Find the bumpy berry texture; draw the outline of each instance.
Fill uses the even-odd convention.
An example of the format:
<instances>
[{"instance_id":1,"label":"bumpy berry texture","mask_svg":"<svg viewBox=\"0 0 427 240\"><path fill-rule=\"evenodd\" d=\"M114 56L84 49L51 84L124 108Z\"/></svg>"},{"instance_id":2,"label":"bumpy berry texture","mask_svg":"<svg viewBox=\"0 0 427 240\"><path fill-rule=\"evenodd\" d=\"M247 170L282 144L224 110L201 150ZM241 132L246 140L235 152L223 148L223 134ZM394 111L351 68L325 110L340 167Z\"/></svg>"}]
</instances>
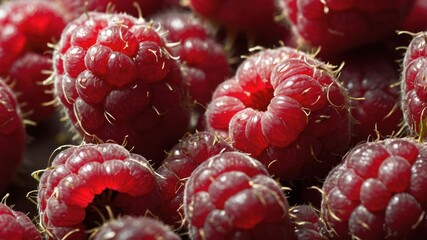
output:
<instances>
[{"instance_id":1,"label":"bumpy berry texture","mask_svg":"<svg viewBox=\"0 0 427 240\"><path fill-rule=\"evenodd\" d=\"M421 32L414 36L406 50L403 61L402 80L401 84L402 98L401 105L405 123L413 135L418 135L424 140L427 136L426 132L427 128L427 115L426 111L427 107L427 95L425 89L427 85L425 80L427 65L427 47L426 32Z\"/></svg>"},{"instance_id":2,"label":"bumpy berry texture","mask_svg":"<svg viewBox=\"0 0 427 240\"><path fill-rule=\"evenodd\" d=\"M184 193L184 209L185 219L188 225L190 239L294 239L294 233L290 221L288 202L278 183L270 177L265 167L258 161L248 155L238 152L226 152L215 155L199 165L193 172L186 183Z\"/></svg>"},{"instance_id":3,"label":"bumpy berry texture","mask_svg":"<svg viewBox=\"0 0 427 240\"><path fill-rule=\"evenodd\" d=\"M146 239L177 240L181 239L178 235L171 230L168 226L161 222L152 218L140 216L140 217L124 216L117 219L111 220L100 227L100 229L96 231L93 237L94 240L116 239L117 240L129 240Z\"/></svg>"},{"instance_id":4,"label":"bumpy berry texture","mask_svg":"<svg viewBox=\"0 0 427 240\"><path fill-rule=\"evenodd\" d=\"M212 94L217 85L230 76L230 68L227 57L222 45L218 43L206 25L202 23L201 19L197 17L193 14L187 11L181 11L171 10L169 11L164 11L158 15L154 16L154 20L160 24L164 29L168 31L167 39L172 42L180 42L178 46L172 49L174 55L178 56L183 65L184 80L189 92L190 97L197 105L201 105L199 110L203 111L211 99Z\"/></svg>"},{"instance_id":5,"label":"bumpy berry texture","mask_svg":"<svg viewBox=\"0 0 427 240\"><path fill-rule=\"evenodd\" d=\"M321 47L321 54L332 54L368 43L372 43L384 39L393 34L408 13L412 6L414 0L390 1L339 0L327 0L323 1L315 0L280 0L283 4L283 11L289 21L293 26L294 31L300 38L300 42L304 47L313 48Z\"/></svg>"},{"instance_id":6,"label":"bumpy berry texture","mask_svg":"<svg viewBox=\"0 0 427 240\"><path fill-rule=\"evenodd\" d=\"M358 145L349 152L340 164L333 169L325 180L323 187L324 194L321 211L321 216L333 234L332 238L347 239L387 239L417 239L427 233L425 212L427 197L427 155L426 146L410 138L395 139L389 138L375 142L369 142Z\"/></svg>"},{"instance_id":7,"label":"bumpy berry texture","mask_svg":"<svg viewBox=\"0 0 427 240\"><path fill-rule=\"evenodd\" d=\"M310 205L298 205L291 208L289 212L291 217L292 224L293 224L297 240L308 240L306 239L315 240L325 240L328 238L321 233L325 231L325 225L322 223L317 210Z\"/></svg>"},{"instance_id":8,"label":"bumpy berry texture","mask_svg":"<svg viewBox=\"0 0 427 240\"><path fill-rule=\"evenodd\" d=\"M177 228L183 227L183 199L185 182L189 179L188 178L197 166L211 157L217 154L235 150L232 146L223 139L212 132L204 131L186 135L182 138L179 143L170 150L167 156L163 161L161 166L156 170L158 181L160 187L162 200L162 208L159 214L159 218L164 222Z\"/></svg>"},{"instance_id":9,"label":"bumpy berry texture","mask_svg":"<svg viewBox=\"0 0 427 240\"><path fill-rule=\"evenodd\" d=\"M89 12L69 23L63 33L54 54L54 75L55 93L64 109L66 115L84 141L89 142L103 142L112 141L119 143L153 161L153 164L159 164L164 156L164 152L176 144L181 137L188 131L190 113L185 103L186 99L179 62L171 56L167 44L154 24L146 22L141 18L137 19L125 14L113 14Z\"/></svg>"},{"instance_id":10,"label":"bumpy berry texture","mask_svg":"<svg viewBox=\"0 0 427 240\"><path fill-rule=\"evenodd\" d=\"M65 21L62 17L60 11L53 5L44 1L18 0L16 1L9 1L0 5L0 76L8 80L13 86L13 91L17 92L18 100L22 107L22 111L26 118L36 122L41 122L47 120L54 114L55 110L53 103L52 85L44 85L43 82L48 76L47 72L52 71L52 58L48 44L58 40L65 25Z\"/></svg>"},{"instance_id":11,"label":"bumpy berry texture","mask_svg":"<svg viewBox=\"0 0 427 240\"><path fill-rule=\"evenodd\" d=\"M15 95L9 87L0 78L0 156L0 163L2 167L0 169L0 192L5 190L21 165L26 147L26 136L25 127L21 115L21 111L16 99Z\"/></svg>"},{"instance_id":12,"label":"bumpy berry texture","mask_svg":"<svg viewBox=\"0 0 427 240\"><path fill-rule=\"evenodd\" d=\"M154 171L147 160L141 156L130 152L121 146L113 143L105 143L101 144L89 144L69 147L60 151L52 161L50 166L42 172L39 183L37 199L40 217L41 226L45 231L47 238L61 239L65 236L69 239L87 239L89 235L85 231L90 231L97 227L111 215L128 215L141 216L149 213L155 215L160 205L160 195Z\"/></svg>"},{"instance_id":13,"label":"bumpy berry texture","mask_svg":"<svg viewBox=\"0 0 427 240\"><path fill-rule=\"evenodd\" d=\"M340 60L344 62L344 66L340 72L340 79L347 90L348 94L351 99L351 114L354 121L352 128L352 141L356 143L379 138L384 138L388 136L395 135L399 133L403 119L402 112L400 106L400 76L399 67L392 54L385 49L375 45L367 47L359 48L341 55Z\"/></svg>"},{"instance_id":14,"label":"bumpy berry texture","mask_svg":"<svg viewBox=\"0 0 427 240\"><path fill-rule=\"evenodd\" d=\"M267 166L271 174L282 179L293 179L325 175L339 160L338 154L347 152L350 138L349 127L348 103L343 90L338 83L331 67L309 55L289 47L282 47L274 49L265 49L250 56L238 67L235 76L221 83L214 92L212 101L208 106L206 113L207 128L229 137L234 147L241 151L249 153Z\"/></svg>"},{"instance_id":15,"label":"bumpy berry texture","mask_svg":"<svg viewBox=\"0 0 427 240\"><path fill-rule=\"evenodd\" d=\"M5 204L0 203L0 239L23 239L42 240L41 235L37 228L28 216L22 212L13 210Z\"/></svg>"}]
</instances>

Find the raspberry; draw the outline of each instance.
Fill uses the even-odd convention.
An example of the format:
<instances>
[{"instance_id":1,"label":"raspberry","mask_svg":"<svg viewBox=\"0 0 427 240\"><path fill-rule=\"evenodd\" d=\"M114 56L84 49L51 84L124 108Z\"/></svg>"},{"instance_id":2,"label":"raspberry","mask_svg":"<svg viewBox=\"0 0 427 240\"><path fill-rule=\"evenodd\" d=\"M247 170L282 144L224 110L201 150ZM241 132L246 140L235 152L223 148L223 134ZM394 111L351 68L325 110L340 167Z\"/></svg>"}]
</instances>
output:
<instances>
[{"instance_id":1,"label":"raspberry","mask_svg":"<svg viewBox=\"0 0 427 240\"><path fill-rule=\"evenodd\" d=\"M283 47L274 49L265 49L247 58L238 68L235 75L218 86L213 95L213 100L208 106L206 113L207 128L230 137L233 147L247 153L261 161L269 168L269 172L275 176L285 180L326 175L330 168L339 161L339 157L333 155L347 152L349 143L349 121L347 109L348 105L343 90L336 80L331 67L308 55L293 48Z\"/></svg>"},{"instance_id":2,"label":"raspberry","mask_svg":"<svg viewBox=\"0 0 427 240\"><path fill-rule=\"evenodd\" d=\"M225 80L230 75L230 68L226 54L220 44L216 42L213 36L203 24L200 19L187 11L182 11L170 10L154 16L154 20L158 22L164 29L168 31L167 39L172 42L178 42L182 43L173 49L174 54L179 57L184 64L185 83L189 90L190 97L197 103L205 107L211 99L212 94L217 85Z\"/></svg>"},{"instance_id":3,"label":"raspberry","mask_svg":"<svg viewBox=\"0 0 427 240\"><path fill-rule=\"evenodd\" d=\"M141 216L149 212L155 215L160 205L160 195L154 171L147 160L139 155L131 153L121 146L113 143L104 143L102 144L89 144L70 147L61 151L56 155L51 164L41 175L38 190L38 204L41 224L50 238L62 239L65 235L69 239L87 239L86 231L92 230L104 221L107 215L128 215Z\"/></svg>"},{"instance_id":4,"label":"raspberry","mask_svg":"<svg viewBox=\"0 0 427 240\"><path fill-rule=\"evenodd\" d=\"M399 67L391 54L385 49L374 45L369 47L357 48L352 51L346 53L340 58L345 64L341 71L340 78L344 86L348 91L348 95L353 99L351 102L351 114L355 121L352 128L352 140L354 143L366 141L368 138L373 139L379 137L383 138L388 136L395 135L399 132L403 118L400 106L400 89L398 83L400 79Z\"/></svg>"},{"instance_id":5,"label":"raspberry","mask_svg":"<svg viewBox=\"0 0 427 240\"><path fill-rule=\"evenodd\" d=\"M124 216L117 219L112 220L104 224L100 228L95 234L93 238L94 240L115 239L152 239L173 240L177 240L181 239L178 235L171 230L168 226L157 220L151 218L145 217L140 217Z\"/></svg>"},{"instance_id":6,"label":"raspberry","mask_svg":"<svg viewBox=\"0 0 427 240\"><path fill-rule=\"evenodd\" d=\"M0 239L28 239L37 240L42 239L40 233L36 227L27 215L22 212L13 210L5 204L0 203Z\"/></svg>"},{"instance_id":7,"label":"raspberry","mask_svg":"<svg viewBox=\"0 0 427 240\"><path fill-rule=\"evenodd\" d=\"M0 161L2 167L0 169L0 192L5 190L21 165L26 147L26 136L25 127L22 120L20 107L18 105L15 95L9 87L4 81L0 79L0 152L1 156Z\"/></svg>"},{"instance_id":8,"label":"raspberry","mask_svg":"<svg viewBox=\"0 0 427 240\"><path fill-rule=\"evenodd\" d=\"M327 0L323 1L313 0L281 0L283 3L283 10L289 21L292 25L295 33L299 36L303 46L310 48L321 48L321 54L329 55L358 46L379 41L386 38L394 32L409 12L413 4L414 0L393 1L369 1L355 0L343 1Z\"/></svg>"},{"instance_id":9,"label":"raspberry","mask_svg":"<svg viewBox=\"0 0 427 240\"><path fill-rule=\"evenodd\" d=\"M425 88L426 84L425 80L427 65L427 52L425 32L421 32L414 36L406 50L403 61L402 80L401 84L402 96L401 105L404 118L404 122L411 133L419 136L423 139L427 138L426 131L427 127L425 110L427 106L427 101Z\"/></svg>"},{"instance_id":10,"label":"raspberry","mask_svg":"<svg viewBox=\"0 0 427 240\"><path fill-rule=\"evenodd\" d=\"M416 239L426 233L425 215L427 196L427 180L425 172L427 168L426 149L425 145L410 138L393 139L389 138L374 142L367 142L357 145L348 153L340 164L333 169L326 179L323 186L324 196L322 201L321 216L332 232L341 239Z\"/></svg>"},{"instance_id":11,"label":"raspberry","mask_svg":"<svg viewBox=\"0 0 427 240\"><path fill-rule=\"evenodd\" d=\"M298 205L291 208L289 212L291 217L292 222L295 230L297 240L311 239L312 240L324 240L328 238L322 234L325 228L324 224L320 220L319 215L316 209L310 205Z\"/></svg>"},{"instance_id":12,"label":"raspberry","mask_svg":"<svg viewBox=\"0 0 427 240\"><path fill-rule=\"evenodd\" d=\"M184 196L184 212L191 239L293 239L294 235L290 223L288 202L279 185L272 179L264 166L260 162L245 154L236 151L217 154L201 164L193 171L185 185Z\"/></svg>"},{"instance_id":13,"label":"raspberry","mask_svg":"<svg viewBox=\"0 0 427 240\"><path fill-rule=\"evenodd\" d=\"M164 151L170 148L189 130L190 112L187 108L179 62L170 56L167 42L161 37L161 33L154 28L155 23L148 23L142 18L138 19L125 14L112 14L89 12L69 23L63 33L54 54L54 74L55 94L63 107L66 115L84 141L94 143L111 141L124 144L127 149L131 149L149 159L153 160L153 164L159 164L164 156Z\"/></svg>"},{"instance_id":14,"label":"raspberry","mask_svg":"<svg viewBox=\"0 0 427 240\"><path fill-rule=\"evenodd\" d=\"M217 154L234 150L225 140L211 132L203 131L190 134L188 134L181 139L179 143L170 150L167 156L163 161L161 166L156 170L162 197L162 208L159 214L161 220L170 225L172 225L178 228L182 226L183 210L182 206L183 202L184 187L185 183L192 172L197 166L211 157Z\"/></svg>"},{"instance_id":15,"label":"raspberry","mask_svg":"<svg viewBox=\"0 0 427 240\"><path fill-rule=\"evenodd\" d=\"M59 39L61 33L65 25L65 21L62 17L58 9L53 5L44 1L19 0L17 1L9 1L0 5L0 76L11 81L14 86L13 89L17 93L17 97L25 117L37 123L45 121L54 115L55 109L52 103L54 98L52 94L52 87L48 85L43 85L43 81L47 78L46 71L52 71L51 55L48 51L48 43Z\"/></svg>"}]
</instances>

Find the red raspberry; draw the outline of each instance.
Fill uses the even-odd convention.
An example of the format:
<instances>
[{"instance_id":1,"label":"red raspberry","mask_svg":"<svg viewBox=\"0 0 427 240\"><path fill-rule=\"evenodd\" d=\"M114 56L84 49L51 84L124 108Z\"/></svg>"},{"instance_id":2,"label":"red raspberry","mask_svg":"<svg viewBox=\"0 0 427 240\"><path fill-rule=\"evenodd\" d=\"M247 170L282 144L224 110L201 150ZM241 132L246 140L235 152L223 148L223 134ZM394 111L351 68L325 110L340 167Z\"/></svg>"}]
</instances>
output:
<instances>
[{"instance_id":1,"label":"red raspberry","mask_svg":"<svg viewBox=\"0 0 427 240\"><path fill-rule=\"evenodd\" d=\"M113 143L106 143L102 144L89 144L69 147L56 155L51 164L41 175L38 190L38 204L41 224L50 238L61 239L65 236L69 239L87 239L88 235L85 231L93 230L99 224L103 222L108 215L129 215L140 216L149 213L156 214L160 205L160 195L154 171L147 160L139 155L131 153L121 146Z\"/></svg>"},{"instance_id":2,"label":"red raspberry","mask_svg":"<svg viewBox=\"0 0 427 240\"><path fill-rule=\"evenodd\" d=\"M402 97L401 105L404 118L404 122L409 129L413 134L418 135L423 139L427 139L427 132L426 134L427 126L426 118L427 116L425 110L427 107L427 95L425 89L427 85L425 80L427 67L427 49L426 32L421 32L414 36L406 50L403 62L402 79L401 85Z\"/></svg>"},{"instance_id":3,"label":"red raspberry","mask_svg":"<svg viewBox=\"0 0 427 240\"><path fill-rule=\"evenodd\" d=\"M153 27L154 23L147 23L143 18L137 19L125 14L112 14L89 12L69 23L63 33L54 54L54 75L55 93L64 108L66 114L84 141L89 142L101 142L112 141L125 144L127 148L142 155L148 159L152 159L154 164L159 164L164 156L164 151L170 148L187 132L190 121L190 113L185 105L184 88L182 84L182 75L179 64L169 53L166 42L157 30Z\"/></svg>"},{"instance_id":4,"label":"red raspberry","mask_svg":"<svg viewBox=\"0 0 427 240\"><path fill-rule=\"evenodd\" d=\"M283 10L288 19L291 23L303 46L313 48L321 47L321 54L329 55L361 45L375 42L381 40L394 33L394 32L412 7L414 0L390 1L339 0L280 0L284 5Z\"/></svg>"},{"instance_id":5,"label":"red raspberry","mask_svg":"<svg viewBox=\"0 0 427 240\"><path fill-rule=\"evenodd\" d=\"M38 230L34 224L27 215L22 212L13 210L5 204L0 203L0 239L21 239L42 240L41 235Z\"/></svg>"},{"instance_id":6,"label":"red raspberry","mask_svg":"<svg viewBox=\"0 0 427 240\"><path fill-rule=\"evenodd\" d=\"M333 169L324 182L323 188L324 192L321 211L322 218L338 239L417 239L427 233L427 228L425 215L427 199L427 149L425 145L410 138L394 139L389 138L375 142L367 142L356 146L349 152L340 164Z\"/></svg>"},{"instance_id":7,"label":"red raspberry","mask_svg":"<svg viewBox=\"0 0 427 240\"><path fill-rule=\"evenodd\" d=\"M151 218L145 217L140 217L124 216L110 221L101 226L95 233L93 237L94 240L117 239L146 239L177 240L181 239L178 235L171 230L168 226L157 220Z\"/></svg>"},{"instance_id":8,"label":"red raspberry","mask_svg":"<svg viewBox=\"0 0 427 240\"><path fill-rule=\"evenodd\" d=\"M184 196L184 211L191 239L293 239L295 235L291 227L288 202L279 185L272 179L264 166L260 162L246 154L234 151L217 154L201 164L193 171L185 185Z\"/></svg>"},{"instance_id":9,"label":"red raspberry","mask_svg":"<svg viewBox=\"0 0 427 240\"><path fill-rule=\"evenodd\" d=\"M263 162L269 168L269 172L282 179L292 179L325 175L339 159L336 154L344 153L348 150L349 140L349 122L347 102L341 87L337 82L331 68L327 65L304 53L292 48L283 47L275 49L266 49L250 56L238 68L235 76L219 85L213 95L213 100L208 106L206 113L206 121L209 129L219 132L224 135L229 135L233 146L239 150L249 153L254 157Z\"/></svg>"},{"instance_id":10,"label":"red raspberry","mask_svg":"<svg viewBox=\"0 0 427 240\"><path fill-rule=\"evenodd\" d=\"M325 230L325 226L321 221L318 213L316 209L310 205L298 205L291 208L289 212L291 217L292 224L293 224L296 235L296 240L304 240L308 239L313 240L324 240L328 238L321 233Z\"/></svg>"},{"instance_id":11,"label":"red raspberry","mask_svg":"<svg viewBox=\"0 0 427 240\"><path fill-rule=\"evenodd\" d=\"M225 52L222 45L215 41L214 36L209 31L208 26L190 12L186 11L178 11L173 9L168 11L164 11L160 14L153 17L155 21L159 23L164 29L168 31L167 39L172 42L180 42L180 44L172 49L175 56L178 56L183 65L184 82L188 89L189 95L192 101L194 101L197 112L202 115L211 99L213 92L217 86L219 84L229 77L230 73L230 66Z\"/></svg>"},{"instance_id":12,"label":"red raspberry","mask_svg":"<svg viewBox=\"0 0 427 240\"><path fill-rule=\"evenodd\" d=\"M0 192L6 189L22 163L23 158L26 147L26 136L25 127L21 115L21 111L18 105L15 95L4 81L0 79L0 155L1 153L0 162L1 166L0 171Z\"/></svg>"},{"instance_id":13,"label":"red raspberry","mask_svg":"<svg viewBox=\"0 0 427 240\"><path fill-rule=\"evenodd\" d=\"M183 203L184 185L190 175L197 166L211 157L217 154L235 150L226 141L212 132L204 131L186 135L182 138L179 143L170 150L167 156L163 161L162 165L156 170L162 197L162 208L159 217L165 222L178 228L182 226L183 215Z\"/></svg>"},{"instance_id":14,"label":"red raspberry","mask_svg":"<svg viewBox=\"0 0 427 240\"><path fill-rule=\"evenodd\" d=\"M43 84L43 81L49 76L45 73L52 70L51 54L49 53L48 43L58 40L62 31L65 26L65 22L57 8L52 4L45 1L21 0L16 1L9 1L0 5L0 76L10 81L14 85L13 89L17 94L23 112L27 118L35 122L41 122L50 118L54 113L52 86Z\"/></svg>"},{"instance_id":15,"label":"red raspberry","mask_svg":"<svg viewBox=\"0 0 427 240\"><path fill-rule=\"evenodd\" d=\"M383 138L388 136L395 135L399 132L403 118L400 106L400 86L397 84L400 80L399 67L391 53L385 49L376 45L367 47L359 48L344 54L339 58L345 63L340 74L340 79L343 83L343 85L348 91L348 95L352 98L351 105L351 112L354 122L352 129L352 140L354 143L363 142L369 139Z\"/></svg>"}]
</instances>

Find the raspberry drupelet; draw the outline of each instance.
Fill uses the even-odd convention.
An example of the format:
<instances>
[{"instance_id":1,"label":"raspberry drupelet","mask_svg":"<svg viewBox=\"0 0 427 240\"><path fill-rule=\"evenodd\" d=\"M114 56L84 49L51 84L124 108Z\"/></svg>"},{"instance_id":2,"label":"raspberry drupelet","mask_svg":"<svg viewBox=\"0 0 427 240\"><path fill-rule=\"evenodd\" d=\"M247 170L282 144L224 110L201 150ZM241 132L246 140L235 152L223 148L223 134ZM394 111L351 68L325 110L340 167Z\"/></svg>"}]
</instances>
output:
<instances>
[{"instance_id":1,"label":"raspberry drupelet","mask_svg":"<svg viewBox=\"0 0 427 240\"><path fill-rule=\"evenodd\" d=\"M45 237L49 239L87 239L93 231L109 218L121 215L146 216L156 216L161 203L159 189L156 179L154 170L146 159L139 155L131 153L120 145L112 143L103 143L101 144L87 144L69 147L65 149L59 149L59 153L54 158L48 168L42 171L39 181L37 202L40 218L40 224L45 233Z\"/></svg>"},{"instance_id":2,"label":"raspberry drupelet","mask_svg":"<svg viewBox=\"0 0 427 240\"><path fill-rule=\"evenodd\" d=\"M141 18L135 18L126 14L113 14L93 12L88 12L69 23L63 32L54 53L54 91L62 108L79 135L86 142L104 142L111 141L121 144L151 160L155 165L160 163L166 151L178 142L181 137L189 130L190 122L190 113L188 106L179 63L168 48L168 42L162 37L162 33L153 22L147 22Z\"/></svg>"},{"instance_id":3,"label":"raspberry drupelet","mask_svg":"<svg viewBox=\"0 0 427 240\"><path fill-rule=\"evenodd\" d=\"M321 216L331 233L331 239L418 239L427 233L427 227L425 214L427 197L427 149L425 145L411 138L389 138L374 142L366 142L358 145L348 152L343 161L330 172L323 185L323 197L321 211Z\"/></svg>"},{"instance_id":4,"label":"raspberry drupelet","mask_svg":"<svg viewBox=\"0 0 427 240\"><path fill-rule=\"evenodd\" d=\"M344 90L337 81L332 67L303 52L287 47L272 49L264 49L248 57L238 68L235 75L218 86L213 95L213 99L208 106L205 116L208 129L216 132L225 137L229 137L233 147L241 151L249 153L267 166L270 173L284 180L300 179L306 177L325 176L330 169L340 160L340 154L344 154L348 150L350 138L350 126L348 110L348 103Z\"/></svg>"}]
</instances>

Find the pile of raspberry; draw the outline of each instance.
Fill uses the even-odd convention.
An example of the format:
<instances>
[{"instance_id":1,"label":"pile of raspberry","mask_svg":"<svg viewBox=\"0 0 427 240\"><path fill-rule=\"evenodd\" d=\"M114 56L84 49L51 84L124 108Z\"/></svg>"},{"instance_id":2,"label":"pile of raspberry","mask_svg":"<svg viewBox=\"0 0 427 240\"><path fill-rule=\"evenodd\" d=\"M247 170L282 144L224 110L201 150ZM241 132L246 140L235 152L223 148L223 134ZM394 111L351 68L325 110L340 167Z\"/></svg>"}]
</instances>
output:
<instances>
[{"instance_id":1,"label":"pile of raspberry","mask_svg":"<svg viewBox=\"0 0 427 240\"><path fill-rule=\"evenodd\" d=\"M427 63L427 6L424 0L376 1L350 0L149 0L127 1L14 0L0 2L0 110L0 239L167 239L216 240L419 239L427 234Z\"/></svg>"}]
</instances>

